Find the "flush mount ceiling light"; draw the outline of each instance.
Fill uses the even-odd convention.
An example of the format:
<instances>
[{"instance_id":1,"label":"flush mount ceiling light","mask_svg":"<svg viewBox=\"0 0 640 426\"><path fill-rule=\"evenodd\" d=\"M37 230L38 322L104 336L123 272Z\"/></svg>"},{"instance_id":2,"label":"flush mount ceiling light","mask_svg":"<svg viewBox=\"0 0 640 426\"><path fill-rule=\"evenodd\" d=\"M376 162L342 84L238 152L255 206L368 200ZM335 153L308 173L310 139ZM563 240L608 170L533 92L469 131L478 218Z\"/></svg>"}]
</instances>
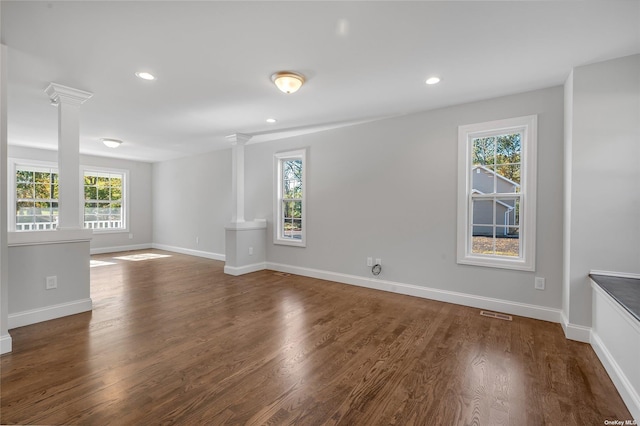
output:
<instances>
[{"instance_id":1,"label":"flush mount ceiling light","mask_svg":"<svg viewBox=\"0 0 640 426\"><path fill-rule=\"evenodd\" d=\"M436 77L431 77L427 79L426 82L427 85L432 85L436 84L440 82L440 78Z\"/></svg>"},{"instance_id":2,"label":"flush mount ceiling light","mask_svg":"<svg viewBox=\"0 0 640 426\"><path fill-rule=\"evenodd\" d=\"M146 72L136 72L135 75L140 78L146 80L155 80L155 76L150 73Z\"/></svg>"},{"instance_id":3,"label":"flush mount ceiling light","mask_svg":"<svg viewBox=\"0 0 640 426\"><path fill-rule=\"evenodd\" d=\"M282 71L276 73L272 75L272 80L278 88L280 90L285 93L290 94L295 92L302 86L305 81L305 77L300 74L288 71Z\"/></svg>"},{"instance_id":4,"label":"flush mount ceiling light","mask_svg":"<svg viewBox=\"0 0 640 426\"><path fill-rule=\"evenodd\" d=\"M278 121L274 118L267 118L266 121L267 123L272 124L276 123Z\"/></svg>"},{"instance_id":5,"label":"flush mount ceiling light","mask_svg":"<svg viewBox=\"0 0 640 426\"><path fill-rule=\"evenodd\" d=\"M122 143L122 141L120 140L108 138L101 138L103 139L99 139L102 141L104 145L110 148L115 148L119 147Z\"/></svg>"}]
</instances>

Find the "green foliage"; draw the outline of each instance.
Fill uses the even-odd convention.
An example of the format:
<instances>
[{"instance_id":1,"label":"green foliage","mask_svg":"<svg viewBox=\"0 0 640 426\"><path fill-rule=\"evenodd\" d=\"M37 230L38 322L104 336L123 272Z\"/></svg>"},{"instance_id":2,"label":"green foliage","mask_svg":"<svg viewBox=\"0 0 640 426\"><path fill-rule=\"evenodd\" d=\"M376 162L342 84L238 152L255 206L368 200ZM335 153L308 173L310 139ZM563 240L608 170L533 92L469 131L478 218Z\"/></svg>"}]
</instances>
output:
<instances>
[{"instance_id":1,"label":"green foliage","mask_svg":"<svg viewBox=\"0 0 640 426\"><path fill-rule=\"evenodd\" d=\"M515 133L483 138L477 138L473 140L473 165L482 165L515 182L520 184L521 174L521 133Z\"/></svg>"}]
</instances>

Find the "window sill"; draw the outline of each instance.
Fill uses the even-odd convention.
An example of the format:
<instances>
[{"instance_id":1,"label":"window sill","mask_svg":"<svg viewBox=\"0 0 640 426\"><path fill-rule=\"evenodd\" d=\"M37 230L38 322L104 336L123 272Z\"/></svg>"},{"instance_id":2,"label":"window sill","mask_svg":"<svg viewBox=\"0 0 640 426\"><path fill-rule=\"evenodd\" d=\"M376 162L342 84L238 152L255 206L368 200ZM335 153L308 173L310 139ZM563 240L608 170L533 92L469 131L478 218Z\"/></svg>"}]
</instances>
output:
<instances>
[{"instance_id":1,"label":"window sill","mask_svg":"<svg viewBox=\"0 0 640 426\"><path fill-rule=\"evenodd\" d=\"M129 233L129 229L91 229L85 228L88 230L93 231L93 234L116 234L120 233L124 234Z\"/></svg>"},{"instance_id":2,"label":"window sill","mask_svg":"<svg viewBox=\"0 0 640 426\"><path fill-rule=\"evenodd\" d=\"M8 232L7 235L7 242L10 247L17 246L55 244L74 242L79 242L90 241L92 238L92 234L90 230L80 229L68 229L64 230L58 229L59 230L37 231L30 231Z\"/></svg>"},{"instance_id":3,"label":"window sill","mask_svg":"<svg viewBox=\"0 0 640 426\"><path fill-rule=\"evenodd\" d=\"M302 247L302 248L306 247L306 243L303 241L292 241L279 239L275 239L273 244L280 245L296 247Z\"/></svg>"},{"instance_id":4,"label":"window sill","mask_svg":"<svg viewBox=\"0 0 640 426\"><path fill-rule=\"evenodd\" d=\"M514 260L503 258L494 258L471 256L462 258L458 258L457 263L459 264L475 266L488 267L503 269L526 271L531 272L536 271L534 266L522 260Z\"/></svg>"}]
</instances>

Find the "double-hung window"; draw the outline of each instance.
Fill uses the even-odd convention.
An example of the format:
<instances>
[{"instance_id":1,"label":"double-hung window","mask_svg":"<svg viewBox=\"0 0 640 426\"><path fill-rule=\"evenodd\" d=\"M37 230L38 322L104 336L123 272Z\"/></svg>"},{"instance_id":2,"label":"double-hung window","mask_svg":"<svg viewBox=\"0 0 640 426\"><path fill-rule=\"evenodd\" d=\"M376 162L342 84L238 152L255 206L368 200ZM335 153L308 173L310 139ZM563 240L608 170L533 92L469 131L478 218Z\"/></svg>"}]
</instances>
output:
<instances>
[{"instance_id":1,"label":"double-hung window","mask_svg":"<svg viewBox=\"0 0 640 426\"><path fill-rule=\"evenodd\" d=\"M127 229L125 204L126 196L126 180L127 172L123 170L121 171L101 169L84 168L83 173L84 215L84 228L93 229L97 231L123 231Z\"/></svg>"},{"instance_id":2,"label":"double-hung window","mask_svg":"<svg viewBox=\"0 0 640 426\"><path fill-rule=\"evenodd\" d=\"M306 150L298 150L274 154L276 196L274 217L275 227L274 243L304 247L306 243L306 203L305 198L306 192L305 188L306 178Z\"/></svg>"},{"instance_id":3,"label":"double-hung window","mask_svg":"<svg viewBox=\"0 0 640 426\"><path fill-rule=\"evenodd\" d=\"M536 160L537 116L522 117L469 125L459 126L458 199L458 263L512 269L534 271L535 265Z\"/></svg>"},{"instance_id":4,"label":"double-hung window","mask_svg":"<svg viewBox=\"0 0 640 426\"><path fill-rule=\"evenodd\" d=\"M9 220L10 229L17 231L55 230L58 222L58 170L53 166L45 163L35 164L30 164L13 161L12 165L13 171L11 182L14 189L13 196L13 202L10 203Z\"/></svg>"},{"instance_id":5,"label":"double-hung window","mask_svg":"<svg viewBox=\"0 0 640 426\"><path fill-rule=\"evenodd\" d=\"M40 161L11 159L11 172L9 182L9 217L9 231L35 231L54 230L58 227L59 207L59 181L57 165ZM92 167L84 167L82 173L82 183L84 228L93 229L97 231L127 231L127 208L126 210L128 172L124 170L104 169Z\"/></svg>"}]
</instances>

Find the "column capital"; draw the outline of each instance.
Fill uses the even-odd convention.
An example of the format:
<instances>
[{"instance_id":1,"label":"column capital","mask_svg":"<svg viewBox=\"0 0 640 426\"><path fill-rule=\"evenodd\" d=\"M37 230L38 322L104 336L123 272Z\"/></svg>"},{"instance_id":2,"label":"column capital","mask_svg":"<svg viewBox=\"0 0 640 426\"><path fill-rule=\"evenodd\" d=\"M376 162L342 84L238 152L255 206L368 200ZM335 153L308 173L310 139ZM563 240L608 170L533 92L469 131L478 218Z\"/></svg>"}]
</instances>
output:
<instances>
[{"instance_id":1,"label":"column capital","mask_svg":"<svg viewBox=\"0 0 640 426\"><path fill-rule=\"evenodd\" d=\"M88 92L51 82L44 92L50 97L52 104L58 104L60 103L74 105L80 105L93 96L93 93Z\"/></svg>"},{"instance_id":2,"label":"column capital","mask_svg":"<svg viewBox=\"0 0 640 426\"><path fill-rule=\"evenodd\" d=\"M226 136L226 139L233 145L245 145L252 137L252 135L245 134L241 133L237 133Z\"/></svg>"}]
</instances>

